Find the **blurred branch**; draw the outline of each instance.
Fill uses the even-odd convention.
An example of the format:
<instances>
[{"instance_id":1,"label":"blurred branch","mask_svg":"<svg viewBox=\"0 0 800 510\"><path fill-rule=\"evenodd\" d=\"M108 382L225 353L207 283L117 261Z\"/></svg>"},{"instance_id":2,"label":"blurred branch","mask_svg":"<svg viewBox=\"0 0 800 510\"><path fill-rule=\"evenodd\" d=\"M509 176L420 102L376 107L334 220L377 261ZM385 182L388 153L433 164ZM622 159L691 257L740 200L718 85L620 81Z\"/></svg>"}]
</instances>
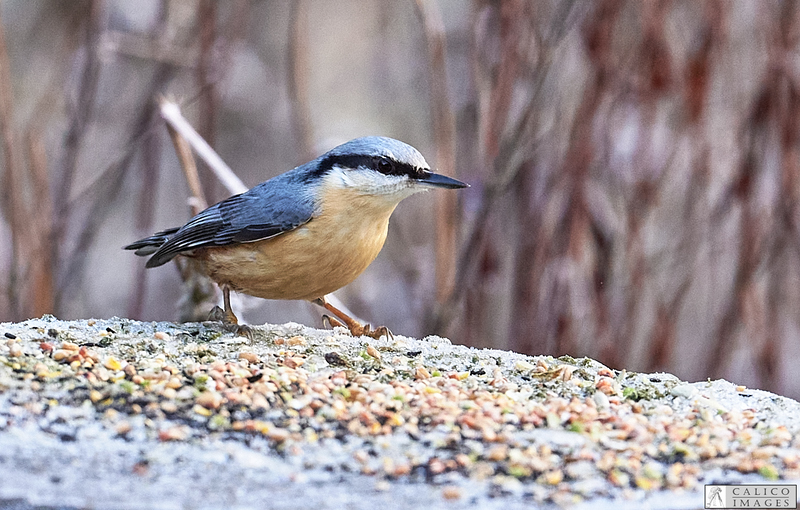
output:
<instances>
[{"instance_id":1,"label":"blurred branch","mask_svg":"<svg viewBox=\"0 0 800 510\"><path fill-rule=\"evenodd\" d=\"M33 202L36 206L33 210L30 226L29 235L35 244L31 250L29 259L30 267L29 276L31 297L30 316L38 317L46 313L55 313L55 266L51 257L53 253L48 245L51 241L53 224L52 197L49 185L47 159L44 144L38 131L29 131L27 139L28 159L33 188Z\"/></svg>"},{"instance_id":2,"label":"blurred branch","mask_svg":"<svg viewBox=\"0 0 800 510\"><path fill-rule=\"evenodd\" d=\"M778 5L760 6L769 59L755 95L742 122L738 142L742 152L736 171L713 212L713 217L720 221L727 215L736 214L739 239L733 286L711 340L710 355L705 367L708 374L715 377L722 376L730 368L732 356L731 342L740 328L747 341L747 354L754 359L760 385L773 390L779 385L782 353L779 331L783 327L775 310L791 292L794 282L786 276L793 273L776 266L787 257L797 261L797 231L795 225L800 195L800 165L798 161L800 137L800 87L796 80L794 70L786 64L796 52L798 27L797 5L790 2ZM767 186L780 191L773 193L764 193ZM784 254L791 249L791 258Z\"/></svg>"},{"instance_id":3,"label":"blurred branch","mask_svg":"<svg viewBox=\"0 0 800 510\"><path fill-rule=\"evenodd\" d=\"M101 224L107 217L110 211L115 210L115 200L118 195L137 148L133 141L140 137L150 125L147 121L138 124L129 147L120 160L106 168L96 180L81 195L76 201L80 201L82 205L91 198L85 218L81 225L81 230L77 237L75 248L66 261L62 277L57 287L56 302L60 303L65 296L83 280L86 265L88 261L87 252L92 244Z\"/></svg>"},{"instance_id":4,"label":"blurred branch","mask_svg":"<svg viewBox=\"0 0 800 510\"><path fill-rule=\"evenodd\" d=\"M291 3L289 34L288 61L288 90L294 135L300 146L298 161L308 161L315 158L314 143L309 96L309 73L308 50L308 0L296 0Z\"/></svg>"},{"instance_id":5,"label":"blurred branch","mask_svg":"<svg viewBox=\"0 0 800 510\"><path fill-rule=\"evenodd\" d=\"M161 117L178 133L184 138L200 157L210 168L232 195L242 193L248 189L240 179L204 139L189 123L181 114L179 106L175 103L165 99L160 99L160 106ZM202 197L202 194L195 193L193 189L193 194L197 197Z\"/></svg>"},{"instance_id":6,"label":"blurred branch","mask_svg":"<svg viewBox=\"0 0 800 510\"><path fill-rule=\"evenodd\" d=\"M200 51L198 57L196 71L196 79L197 87L200 91L199 98L200 110L198 126L198 130L204 140L210 145L215 144L215 133L219 101L219 94L217 82L217 74L220 70L215 67L220 63L215 52L215 46L217 38L217 9L218 5L216 0L199 0L197 17L198 17ZM214 201L216 185L216 181L212 179L205 179L206 195ZM201 172L207 172L201 164Z\"/></svg>"},{"instance_id":7,"label":"blurred branch","mask_svg":"<svg viewBox=\"0 0 800 510\"><path fill-rule=\"evenodd\" d=\"M141 174L136 225L138 232L142 234L150 232L155 214L158 190L161 155L161 147L160 138L154 130L147 130L143 137L141 145L142 149L139 164ZM140 264L136 268L137 273L134 279L134 290L130 295L127 317L140 318L144 307L148 277L145 266ZM150 40L155 44L159 44L167 32L169 11L168 0L159 0L159 11L154 20ZM173 67L162 62L157 67L161 73Z\"/></svg>"},{"instance_id":8,"label":"blurred branch","mask_svg":"<svg viewBox=\"0 0 800 510\"><path fill-rule=\"evenodd\" d=\"M135 122L125 151L120 160L108 167L77 200L83 204L92 199L88 206L88 210L77 236L76 246L66 261L66 269L57 288L57 303L59 303L67 291L83 279L87 260L87 251L92 244L101 224L113 209L115 198L121 190L123 181L129 170L133 159L143 139L154 126L156 117L155 112L155 104L151 101L141 111ZM144 97L153 98L160 92L171 76L173 71L170 66L160 65L145 90ZM68 203L67 207L73 205Z\"/></svg>"},{"instance_id":9,"label":"blurred branch","mask_svg":"<svg viewBox=\"0 0 800 510\"><path fill-rule=\"evenodd\" d=\"M161 97L159 101L159 108L172 141L191 194L189 201L193 216L207 208L207 204L200 181L190 144L181 133L185 133L204 142L180 113L178 105ZM205 320L214 301L218 299L216 289L212 281L205 275L200 264L192 258L176 257L175 262L183 283L182 297L179 304L179 320L183 322ZM205 153L211 154L214 163L209 165L213 170L221 159L207 144L200 149ZM238 186L244 187L240 180ZM229 167L227 171L233 174ZM228 180L231 176L226 174Z\"/></svg>"},{"instance_id":10,"label":"blurred branch","mask_svg":"<svg viewBox=\"0 0 800 510\"><path fill-rule=\"evenodd\" d=\"M195 68L198 57L198 52L196 48L186 48L163 42L163 37L145 37L137 34L112 30L107 30L103 36L101 47L105 51L156 62L176 67Z\"/></svg>"},{"instance_id":11,"label":"blurred branch","mask_svg":"<svg viewBox=\"0 0 800 510\"><path fill-rule=\"evenodd\" d=\"M443 307L440 320L444 327L456 318L456 311L467 290L479 278L475 273L489 254L482 248L488 239L491 219L511 186L518 184L521 172L543 138L537 134L538 114L541 108L543 85L551 71L552 55L568 31L576 22L575 12L579 4L573 1L562 2L545 38L537 38L531 34L524 11L525 4L515 0L500 3L499 44L501 48L496 66L490 68L488 61L489 57L482 53L493 44L486 39L490 36L485 26L494 6L490 4L476 14L473 48L473 72L480 108L480 137L481 167L487 170L478 208L466 230L465 241L459 251L455 267L458 268L450 298ZM529 96L519 108L520 113L513 119L508 119L508 105L514 88L521 78L529 76L532 82L525 86ZM518 45L527 44L533 39L541 42L538 57L534 63L521 60ZM530 231L531 225L522 227Z\"/></svg>"},{"instance_id":12,"label":"blurred branch","mask_svg":"<svg viewBox=\"0 0 800 510\"><path fill-rule=\"evenodd\" d=\"M26 241L25 230L28 214L24 207L24 190L20 168L23 160L18 152L19 145L13 124L14 116L13 108L14 104L11 85L10 61L8 57L2 18L0 18L0 133L3 149L5 170L2 192L4 211L8 219L11 232L11 244L9 268L7 286L7 294L12 316L19 316L21 311L21 304L19 294L19 281L21 277L18 270L18 264L21 260L25 260L23 245Z\"/></svg>"},{"instance_id":13,"label":"blurred branch","mask_svg":"<svg viewBox=\"0 0 800 510\"><path fill-rule=\"evenodd\" d=\"M456 140L455 117L451 109L447 82L445 29L438 6L434 0L416 0L417 10L422 20L424 34L427 42L431 97L431 112L434 140L436 147L436 161L439 173L450 176L455 176L455 160ZM441 308L450 298L454 289L456 269L457 217L457 195L452 193L441 193L436 196L435 210L436 224L435 250L436 306L433 313L440 314ZM434 317L432 327L439 324L438 317Z\"/></svg>"},{"instance_id":14,"label":"blurred branch","mask_svg":"<svg viewBox=\"0 0 800 510\"><path fill-rule=\"evenodd\" d=\"M676 318L692 283L689 271L670 300L666 303L660 303L657 308L655 322L649 340L649 352L646 369L651 372L667 370L671 365L671 359L675 352L676 336Z\"/></svg>"},{"instance_id":15,"label":"blurred branch","mask_svg":"<svg viewBox=\"0 0 800 510\"><path fill-rule=\"evenodd\" d=\"M498 171L494 157L497 153L497 141L501 135L496 130L501 129L500 118L504 118L504 112L494 111L492 107L500 104L499 96L510 94L518 70L518 53L515 46L521 36L516 33L520 28L522 3L518 0L511 0L495 6L483 6L478 15L485 17L495 15L494 9L499 10L500 26L499 37L502 50L499 56L499 62L491 69L485 69L486 61L481 58L482 45L491 34L484 26L484 32L478 32L480 26L475 22L473 74L476 86L479 106L479 130L481 167L493 172L487 175L479 207L473 223L469 226L465 244L461 248L456 266L459 270L455 278L450 298L441 308L440 320L444 329L455 317L457 304L462 300L468 283L474 280L476 263L482 257L486 229L497 199L505 190L498 181ZM480 321L480 317L467 310L466 315ZM468 330L475 329L467 325Z\"/></svg>"},{"instance_id":16,"label":"blurred branch","mask_svg":"<svg viewBox=\"0 0 800 510\"><path fill-rule=\"evenodd\" d=\"M55 260L59 260L59 247L64 238L70 214L69 203L80 148L93 113L101 65L98 52L98 44L106 23L106 9L105 0L90 0L90 6L85 23L85 58L78 90L78 99L71 111L69 125L64 144L64 153L61 165L61 176L57 187L59 191L54 198L54 210L55 214L53 247Z\"/></svg>"},{"instance_id":17,"label":"blurred branch","mask_svg":"<svg viewBox=\"0 0 800 510\"><path fill-rule=\"evenodd\" d=\"M188 143L171 124L167 123L167 128L189 188L191 195L189 203L193 216L207 208L208 204L203 192L194 158L192 154L190 145Z\"/></svg>"}]
</instances>

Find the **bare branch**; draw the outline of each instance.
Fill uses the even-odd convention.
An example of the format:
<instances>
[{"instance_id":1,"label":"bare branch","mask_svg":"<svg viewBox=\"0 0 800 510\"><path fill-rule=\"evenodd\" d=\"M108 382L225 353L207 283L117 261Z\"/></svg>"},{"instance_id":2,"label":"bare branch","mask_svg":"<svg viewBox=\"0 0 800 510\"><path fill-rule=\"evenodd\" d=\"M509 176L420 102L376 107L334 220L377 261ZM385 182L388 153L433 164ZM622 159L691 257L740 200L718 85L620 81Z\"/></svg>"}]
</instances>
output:
<instances>
[{"instance_id":1,"label":"bare branch","mask_svg":"<svg viewBox=\"0 0 800 510\"><path fill-rule=\"evenodd\" d=\"M8 291L9 307L12 311L13 317L21 314L18 285L20 277L18 270L18 261L24 259L22 243L25 243L24 227L27 214L24 208L23 196L24 192L21 173L22 158L18 151L19 146L13 124L13 99L11 86L10 65L6 47L2 19L0 19L0 133L4 155L5 173L3 177L2 195L5 212L9 220L12 242L10 253L11 257L8 275Z\"/></svg>"},{"instance_id":2,"label":"bare branch","mask_svg":"<svg viewBox=\"0 0 800 510\"><path fill-rule=\"evenodd\" d=\"M188 142L202 160L206 162L220 181L232 195L242 193L248 189L216 152L197 132L182 115L177 104L164 98L159 101L161 115L164 120Z\"/></svg>"},{"instance_id":3,"label":"bare branch","mask_svg":"<svg viewBox=\"0 0 800 510\"><path fill-rule=\"evenodd\" d=\"M27 138L29 167L33 186L33 203L37 206L33 208L30 235L34 244L30 252L30 265L28 281L30 282L30 316L38 316L55 311L55 267L49 243L51 242L53 225L52 202L47 171L47 158L43 142L38 132L30 131Z\"/></svg>"},{"instance_id":4,"label":"bare branch","mask_svg":"<svg viewBox=\"0 0 800 510\"><path fill-rule=\"evenodd\" d=\"M455 175L455 158L456 140L455 117L450 106L446 70L446 46L445 29L439 9L434 0L416 0L416 6L423 23L423 28L427 43L431 94L431 113L434 139L436 146L436 161L439 173L451 176ZM441 193L436 196L436 238L435 253L436 295L437 309L449 300L455 286L456 262L456 240L458 225L457 194Z\"/></svg>"},{"instance_id":5,"label":"bare branch","mask_svg":"<svg viewBox=\"0 0 800 510\"><path fill-rule=\"evenodd\" d=\"M58 247L67 227L70 211L68 206L81 144L93 113L101 65L98 53L98 42L105 27L106 19L105 0L91 0L89 14L86 21L84 46L85 44L86 54L80 82L78 89L78 99L72 110L69 126L64 145L64 154L61 166L60 182L58 186L59 192L55 197L54 211L56 215L53 248L58 255Z\"/></svg>"},{"instance_id":6,"label":"bare branch","mask_svg":"<svg viewBox=\"0 0 800 510\"><path fill-rule=\"evenodd\" d=\"M292 115L292 123L295 136L301 147L299 159L303 161L314 159L314 144L309 95L309 72L307 35L308 31L308 2L304 0L295 0L291 5L288 57L288 90Z\"/></svg>"}]
</instances>

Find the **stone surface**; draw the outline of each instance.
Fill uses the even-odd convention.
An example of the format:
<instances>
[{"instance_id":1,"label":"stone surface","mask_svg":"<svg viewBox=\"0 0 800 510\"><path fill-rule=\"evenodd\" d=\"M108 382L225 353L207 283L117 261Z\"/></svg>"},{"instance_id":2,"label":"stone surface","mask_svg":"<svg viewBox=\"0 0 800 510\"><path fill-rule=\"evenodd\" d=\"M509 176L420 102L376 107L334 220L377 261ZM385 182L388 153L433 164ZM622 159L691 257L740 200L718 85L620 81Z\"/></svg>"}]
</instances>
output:
<instances>
[{"instance_id":1,"label":"stone surface","mask_svg":"<svg viewBox=\"0 0 800 510\"><path fill-rule=\"evenodd\" d=\"M704 483L786 481L800 479L800 404L790 399L720 381L686 383L668 374L641 374L613 371L590 359L532 357L508 352L467 348L438 337L370 340L293 324L253 327L252 338L238 337L214 324L143 323L124 319L61 321L48 317L0 326L0 467L0 509L65 508L126 509L236 508L349 509L400 508L700 508Z\"/></svg>"}]
</instances>

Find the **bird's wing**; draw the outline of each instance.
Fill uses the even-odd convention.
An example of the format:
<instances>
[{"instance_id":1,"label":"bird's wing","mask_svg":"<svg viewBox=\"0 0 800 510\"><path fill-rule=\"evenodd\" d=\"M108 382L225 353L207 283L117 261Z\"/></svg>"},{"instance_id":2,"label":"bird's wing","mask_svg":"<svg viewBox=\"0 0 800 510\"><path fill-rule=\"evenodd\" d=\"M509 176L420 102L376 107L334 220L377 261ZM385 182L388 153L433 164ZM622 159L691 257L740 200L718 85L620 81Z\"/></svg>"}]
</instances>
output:
<instances>
[{"instance_id":1,"label":"bird's wing","mask_svg":"<svg viewBox=\"0 0 800 510\"><path fill-rule=\"evenodd\" d=\"M294 229L310 220L314 211L314 204L310 194L302 191L302 186L296 186L292 180L282 175L261 184L242 194L233 196L199 213L170 237L153 255L147 262L147 267L155 267L165 263L180 253L204 247L222 246L256 241L272 237Z\"/></svg>"}]
</instances>

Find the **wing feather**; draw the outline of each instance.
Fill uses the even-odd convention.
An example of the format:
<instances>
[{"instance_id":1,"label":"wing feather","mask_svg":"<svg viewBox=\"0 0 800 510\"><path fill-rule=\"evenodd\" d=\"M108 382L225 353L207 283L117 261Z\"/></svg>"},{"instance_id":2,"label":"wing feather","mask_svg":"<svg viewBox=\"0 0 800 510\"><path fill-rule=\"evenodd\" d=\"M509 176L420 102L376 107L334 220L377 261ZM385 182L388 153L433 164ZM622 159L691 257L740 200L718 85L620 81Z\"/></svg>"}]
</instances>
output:
<instances>
[{"instance_id":1,"label":"wing feather","mask_svg":"<svg viewBox=\"0 0 800 510\"><path fill-rule=\"evenodd\" d=\"M311 220L314 212L314 202L308 186L303 183L304 167L299 167L294 170L280 175L261 184L242 194L233 196L204 210L175 232L153 254L146 264L147 267L154 267L164 264L178 254L199 248L221 246L258 241L279 235L294 229Z\"/></svg>"}]
</instances>

